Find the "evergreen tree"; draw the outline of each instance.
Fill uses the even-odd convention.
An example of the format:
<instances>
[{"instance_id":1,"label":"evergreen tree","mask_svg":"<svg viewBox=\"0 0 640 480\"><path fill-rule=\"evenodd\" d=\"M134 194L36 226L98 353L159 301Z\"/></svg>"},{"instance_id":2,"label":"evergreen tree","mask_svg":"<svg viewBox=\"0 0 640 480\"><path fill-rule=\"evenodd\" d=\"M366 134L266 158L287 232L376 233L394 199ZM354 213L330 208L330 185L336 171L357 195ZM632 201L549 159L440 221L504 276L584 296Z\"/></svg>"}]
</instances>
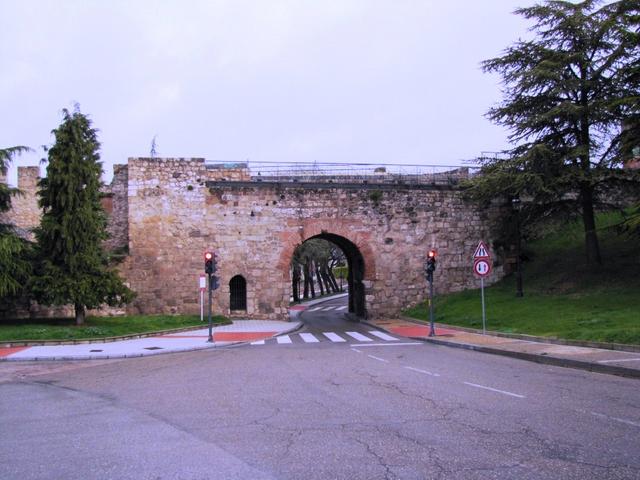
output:
<instances>
[{"instance_id":1,"label":"evergreen tree","mask_svg":"<svg viewBox=\"0 0 640 480\"><path fill-rule=\"evenodd\" d=\"M125 303L133 298L133 293L122 282L117 273L109 268L102 243L106 238L106 216L100 202L100 193L102 168L99 160L97 132L91 125L91 121L76 108L73 113L63 109L63 123L53 131L55 143L48 151L47 176L39 181L39 204L43 211L41 226L36 230L37 248L37 266L32 285L33 292L37 300L46 305L73 304L75 311L76 325L84 322L86 308L96 308L102 304L115 305Z\"/></svg>"},{"instance_id":2,"label":"evergreen tree","mask_svg":"<svg viewBox=\"0 0 640 480\"><path fill-rule=\"evenodd\" d=\"M4 299L10 296L15 296L20 292L30 273L31 267L27 258L28 248L28 243L17 235L10 224L4 223L0 220L0 299ZM29 150L26 146L18 146L4 149L0 149L0 173L5 177L12 158L16 155ZM11 207L11 196L20 193L18 189L12 188L0 181L0 214L8 211Z\"/></svg>"},{"instance_id":3,"label":"evergreen tree","mask_svg":"<svg viewBox=\"0 0 640 480\"><path fill-rule=\"evenodd\" d=\"M510 139L515 146L504 158L483 159L483 172L473 182L471 192L478 198L487 200L498 196L531 198L524 215L538 220L550 218L560 213L581 217L584 227L587 263L600 263L601 259L596 230L594 210L612 188L638 188L640 181L638 175L620 168L640 136L640 2L636 0L620 0L603 5L599 0L588 0L576 3L566 1L549 0L531 7L518 9L516 13L534 21L532 40L520 40L506 50L503 56L485 61L483 71L501 74L504 100L487 114L489 119L510 129Z\"/></svg>"}]
</instances>

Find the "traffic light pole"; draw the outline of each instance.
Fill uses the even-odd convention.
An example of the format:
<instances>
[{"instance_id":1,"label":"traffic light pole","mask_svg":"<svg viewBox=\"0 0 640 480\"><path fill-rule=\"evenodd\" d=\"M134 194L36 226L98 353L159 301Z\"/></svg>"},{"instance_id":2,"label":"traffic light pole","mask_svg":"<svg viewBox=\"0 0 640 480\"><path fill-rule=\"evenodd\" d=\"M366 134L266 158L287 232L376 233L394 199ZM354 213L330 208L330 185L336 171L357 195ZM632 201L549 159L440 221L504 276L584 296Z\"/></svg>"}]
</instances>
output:
<instances>
[{"instance_id":1,"label":"traffic light pole","mask_svg":"<svg viewBox=\"0 0 640 480\"><path fill-rule=\"evenodd\" d=\"M210 272L208 275L208 338L207 342L213 343L212 328L212 284L211 286L212 275Z\"/></svg>"},{"instance_id":2,"label":"traffic light pole","mask_svg":"<svg viewBox=\"0 0 640 480\"><path fill-rule=\"evenodd\" d=\"M430 328L429 337L435 336L434 319L434 295L433 280L432 276L429 280L430 291L429 296L429 308L430 324Z\"/></svg>"}]
</instances>

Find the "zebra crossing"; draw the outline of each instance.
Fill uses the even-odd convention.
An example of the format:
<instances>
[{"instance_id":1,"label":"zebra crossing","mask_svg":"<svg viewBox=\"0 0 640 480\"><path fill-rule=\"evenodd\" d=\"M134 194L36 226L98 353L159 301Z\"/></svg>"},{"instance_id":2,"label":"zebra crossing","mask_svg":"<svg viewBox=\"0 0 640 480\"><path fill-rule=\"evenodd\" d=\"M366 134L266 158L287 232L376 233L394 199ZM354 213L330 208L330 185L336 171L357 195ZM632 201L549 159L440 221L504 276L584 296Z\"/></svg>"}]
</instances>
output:
<instances>
[{"instance_id":1,"label":"zebra crossing","mask_svg":"<svg viewBox=\"0 0 640 480\"><path fill-rule=\"evenodd\" d=\"M313 307L306 310L306 311L310 312L323 311L342 311L347 309L349 307L345 306L321 306L317 307Z\"/></svg>"},{"instance_id":2,"label":"zebra crossing","mask_svg":"<svg viewBox=\"0 0 640 480\"><path fill-rule=\"evenodd\" d=\"M361 343L380 341L392 342L401 340L381 331L372 330L365 333L353 331L337 332L310 333L306 332L293 334L283 335L268 339L251 342L251 345L256 345L275 344L281 345L294 344L307 344L327 342L340 343L346 343L354 341Z\"/></svg>"}]
</instances>

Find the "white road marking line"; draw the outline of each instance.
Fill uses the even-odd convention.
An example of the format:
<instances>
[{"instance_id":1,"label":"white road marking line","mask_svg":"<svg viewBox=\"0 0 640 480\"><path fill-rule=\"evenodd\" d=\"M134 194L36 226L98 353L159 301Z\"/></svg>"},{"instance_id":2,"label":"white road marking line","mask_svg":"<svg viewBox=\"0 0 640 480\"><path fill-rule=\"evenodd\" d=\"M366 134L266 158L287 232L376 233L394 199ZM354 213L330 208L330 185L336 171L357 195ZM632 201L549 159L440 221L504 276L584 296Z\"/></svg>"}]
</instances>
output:
<instances>
[{"instance_id":1,"label":"white road marking line","mask_svg":"<svg viewBox=\"0 0 640 480\"><path fill-rule=\"evenodd\" d=\"M331 332L323 332L323 335L333 342L346 342L346 340L335 333Z\"/></svg>"},{"instance_id":2,"label":"white road marking line","mask_svg":"<svg viewBox=\"0 0 640 480\"><path fill-rule=\"evenodd\" d=\"M421 373L432 376L437 377L441 376L440 375L440 374L430 372L416 368L408 366L405 366L404 368L409 370Z\"/></svg>"},{"instance_id":3,"label":"white road marking line","mask_svg":"<svg viewBox=\"0 0 640 480\"><path fill-rule=\"evenodd\" d=\"M390 341L394 341L399 340L396 338L391 336L384 332L378 331L369 331L368 333L377 337L383 340Z\"/></svg>"},{"instance_id":4,"label":"white road marking line","mask_svg":"<svg viewBox=\"0 0 640 480\"><path fill-rule=\"evenodd\" d=\"M425 345L421 342L407 342L405 343L383 343L361 344L354 344L351 346L362 347L391 347L404 346L408 346Z\"/></svg>"},{"instance_id":5,"label":"white road marking line","mask_svg":"<svg viewBox=\"0 0 640 480\"><path fill-rule=\"evenodd\" d=\"M347 306L343 306L336 308L336 310L344 310L348 308Z\"/></svg>"},{"instance_id":6,"label":"white road marking line","mask_svg":"<svg viewBox=\"0 0 640 480\"><path fill-rule=\"evenodd\" d=\"M350 336L356 340L363 342L370 342L373 340L363 335L358 332L345 332L346 334Z\"/></svg>"},{"instance_id":7,"label":"white road marking line","mask_svg":"<svg viewBox=\"0 0 640 480\"><path fill-rule=\"evenodd\" d=\"M362 353L362 351L355 348L352 348L352 351L359 353Z\"/></svg>"},{"instance_id":8,"label":"white road marking line","mask_svg":"<svg viewBox=\"0 0 640 480\"><path fill-rule=\"evenodd\" d=\"M318 343L319 341L313 334L309 333L299 333L300 337L304 340L305 343Z\"/></svg>"},{"instance_id":9,"label":"white road marking line","mask_svg":"<svg viewBox=\"0 0 640 480\"><path fill-rule=\"evenodd\" d=\"M277 343L280 344L291 344L292 342L291 338L287 335L282 335L284 336L280 336L276 337Z\"/></svg>"},{"instance_id":10,"label":"white road marking line","mask_svg":"<svg viewBox=\"0 0 640 480\"><path fill-rule=\"evenodd\" d=\"M598 417L604 418L629 425L633 426L640 427L640 423L620 418L616 417L612 417L607 415L592 411L591 414Z\"/></svg>"},{"instance_id":11,"label":"white road marking line","mask_svg":"<svg viewBox=\"0 0 640 480\"><path fill-rule=\"evenodd\" d=\"M484 389L498 393L499 393L519 398L526 398L525 396L506 391L496 389L489 387L476 384L467 382L462 382L466 385L482 389Z\"/></svg>"},{"instance_id":12,"label":"white road marking line","mask_svg":"<svg viewBox=\"0 0 640 480\"><path fill-rule=\"evenodd\" d=\"M636 361L640 361L640 358L629 358L625 359L619 359L603 360L596 362L599 363L610 363L625 362Z\"/></svg>"},{"instance_id":13,"label":"white road marking line","mask_svg":"<svg viewBox=\"0 0 640 480\"><path fill-rule=\"evenodd\" d=\"M252 342L251 341L251 345L263 345L265 344L265 340L260 340Z\"/></svg>"},{"instance_id":14,"label":"white road marking line","mask_svg":"<svg viewBox=\"0 0 640 480\"><path fill-rule=\"evenodd\" d=\"M325 307L324 306L323 311L329 311L334 309L336 307L334 306L328 306L330 307Z\"/></svg>"},{"instance_id":15,"label":"white road marking line","mask_svg":"<svg viewBox=\"0 0 640 480\"><path fill-rule=\"evenodd\" d=\"M311 308L306 311L312 312L321 310L324 307L313 307L315 308Z\"/></svg>"},{"instance_id":16,"label":"white road marking line","mask_svg":"<svg viewBox=\"0 0 640 480\"><path fill-rule=\"evenodd\" d=\"M381 362L388 363L389 363L388 360L378 357L371 355L367 355L368 357L376 360Z\"/></svg>"}]
</instances>

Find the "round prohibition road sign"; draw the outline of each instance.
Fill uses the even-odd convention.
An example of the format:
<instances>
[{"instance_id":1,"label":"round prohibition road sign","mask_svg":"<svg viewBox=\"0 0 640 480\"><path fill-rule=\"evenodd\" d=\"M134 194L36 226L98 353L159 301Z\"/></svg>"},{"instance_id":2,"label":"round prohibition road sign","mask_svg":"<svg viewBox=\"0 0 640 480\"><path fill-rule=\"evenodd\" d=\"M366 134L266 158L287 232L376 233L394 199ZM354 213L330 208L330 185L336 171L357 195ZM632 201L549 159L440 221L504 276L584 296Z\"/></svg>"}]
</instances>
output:
<instances>
[{"instance_id":1,"label":"round prohibition road sign","mask_svg":"<svg viewBox=\"0 0 640 480\"><path fill-rule=\"evenodd\" d=\"M488 259L481 259L476 260L473 267L474 273L481 277L485 277L491 273L491 265Z\"/></svg>"}]
</instances>

